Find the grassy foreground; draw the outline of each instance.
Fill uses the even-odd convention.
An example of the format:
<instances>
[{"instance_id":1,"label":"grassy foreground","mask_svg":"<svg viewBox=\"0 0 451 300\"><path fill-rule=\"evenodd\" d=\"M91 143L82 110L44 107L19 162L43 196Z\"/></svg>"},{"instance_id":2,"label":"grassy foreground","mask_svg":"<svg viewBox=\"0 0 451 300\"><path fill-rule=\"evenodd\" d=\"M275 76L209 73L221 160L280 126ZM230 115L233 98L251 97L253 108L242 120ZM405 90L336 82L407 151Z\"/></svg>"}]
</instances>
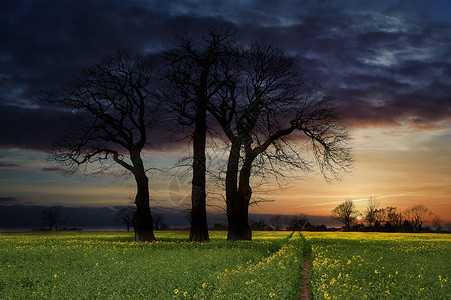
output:
<instances>
[{"instance_id":1,"label":"grassy foreground","mask_svg":"<svg viewBox=\"0 0 451 300\"><path fill-rule=\"evenodd\" d=\"M287 232L273 233L255 233L253 242L227 242L225 232L212 232L210 243L196 244L186 242L189 234L185 232L157 232L158 243L132 243L132 233L116 232L57 232L55 233L17 233L0 235L0 299L40 299L44 298L63 299L209 299L213 298L232 299L263 299L275 297L285 299L294 299L300 290L299 281L302 266L303 248L305 244L299 235L291 238Z\"/></svg>"},{"instance_id":2,"label":"grassy foreground","mask_svg":"<svg viewBox=\"0 0 451 300\"><path fill-rule=\"evenodd\" d=\"M414 234L392 233L356 233L304 233L312 247L313 259L310 278L312 282L313 299L429 299L451 299L451 287L449 282L451 273L451 234Z\"/></svg>"},{"instance_id":3,"label":"grassy foreground","mask_svg":"<svg viewBox=\"0 0 451 300\"><path fill-rule=\"evenodd\" d=\"M296 233L291 236L286 232L255 232L253 242L227 242L225 232L211 232L211 243L195 244L186 242L189 234L185 232L157 232L158 242L149 244L134 243L132 234L123 232L56 232L50 233L0 233L0 299L218 299L296 299L301 289L300 281L304 255L311 247L310 281L314 299L451 299L451 287L449 283L451 271L451 235L437 234L336 233L315 233L305 232L302 236Z\"/></svg>"}]
</instances>

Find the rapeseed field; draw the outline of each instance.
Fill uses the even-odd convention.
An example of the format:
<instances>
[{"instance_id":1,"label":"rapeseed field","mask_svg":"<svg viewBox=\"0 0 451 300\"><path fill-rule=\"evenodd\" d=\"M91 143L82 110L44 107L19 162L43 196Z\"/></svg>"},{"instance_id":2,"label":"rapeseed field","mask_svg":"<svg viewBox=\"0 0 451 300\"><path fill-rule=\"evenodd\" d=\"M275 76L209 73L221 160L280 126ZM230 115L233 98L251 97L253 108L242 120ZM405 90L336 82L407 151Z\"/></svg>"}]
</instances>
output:
<instances>
[{"instance_id":1,"label":"rapeseed field","mask_svg":"<svg viewBox=\"0 0 451 300\"><path fill-rule=\"evenodd\" d=\"M451 287L449 283L451 272L451 236L447 234L416 234L394 233L350 233L336 232L332 233L304 233L312 248L313 259L311 271L311 282L314 299L451 299Z\"/></svg>"},{"instance_id":2,"label":"rapeseed field","mask_svg":"<svg viewBox=\"0 0 451 300\"><path fill-rule=\"evenodd\" d=\"M187 243L189 233L182 231L155 232L159 241L152 243L133 243L133 234L125 232L88 232L0 233L0 299L297 299L301 289L302 271L305 258L309 267L309 281L313 299L451 299L450 275L451 271L451 236L444 234L353 233L331 232L322 233L312 232L293 233L283 232L255 232L252 242L227 242L225 232L212 232L210 243Z\"/></svg>"},{"instance_id":3,"label":"rapeseed field","mask_svg":"<svg viewBox=\"0 0 451 300\"><path fill-rule=\"evenodd\" d=\"M289 241L289 232L271 233L255 233L253 242L226 242L226 232L212 232L210 243L187 243L189 232L157 232L158 241L154 243L134 243L132 233L120 232L48 232L46 233L4 233L0 235L0 299L192 299L229 298L245 287L241 292L248 293L249 299L270 298L276 296L286 298L297 294L299 290L298 280L301 268L298 262L302 260L302 254L299 250L298 238ZM292 281L291 286L285 283Z\"/></svg>"}]
</instances>

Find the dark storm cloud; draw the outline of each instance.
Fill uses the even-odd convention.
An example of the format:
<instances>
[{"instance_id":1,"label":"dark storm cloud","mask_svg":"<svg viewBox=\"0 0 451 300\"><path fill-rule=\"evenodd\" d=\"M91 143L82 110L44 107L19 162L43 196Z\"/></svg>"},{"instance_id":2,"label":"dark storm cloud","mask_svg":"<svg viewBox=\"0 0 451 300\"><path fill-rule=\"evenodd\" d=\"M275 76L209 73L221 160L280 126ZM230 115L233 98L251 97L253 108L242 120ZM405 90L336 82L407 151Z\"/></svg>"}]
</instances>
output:
<instances>
[{"instance_id":1,"label":"dark storm cloud","mask_svg":"<svg viewBox=\"0 0 451 300\"><path fill-rule=\"evenodd\" d=\"M56 167L44 167L46 168L41 168L42 173L43 172L58 173L58 174L67 172L67 170L62 168Z\"/></svg>"},{"instance_id":2,"label":"dark storm cloud","mask_svg":"<svg viewBox=\"0 0 451 300\"><path fill-rule=\"evenodd\" d=\"M48 109L23 107L16 105L5 105L0 102L0 110L1 146L4 148L14 148L18 147L42 150L48 150L54 143L58 137L63 135L67 125L64 121L63 115L57 111Z\"/></svg>"},{"instance_id":3,"label":"dark storm cloud","mask_svg":"<svg viewBox=\"0 0 451 300\"><path fill-rule=\"evenodd\" d=\"M176 28L183 24L201 27L232 22L242 40L270 40L298 56L308 78L322 83L339 101L343 115L348 124L358 126L399 124L406 120L414 120L424 125L446 119L451 115L451 84L451 25L444 11L449 5L441 1L319 1L307 0L274 2L270 1L157 1L40 1L3 1L0 5L0 127L0 147L12 146L47 149L62 130L60 113L47 104L38 101L39 90L60 86L74 76L79 69L120 48L149 51L160 49L168 45Z\"/></svg>"}]
</instances>

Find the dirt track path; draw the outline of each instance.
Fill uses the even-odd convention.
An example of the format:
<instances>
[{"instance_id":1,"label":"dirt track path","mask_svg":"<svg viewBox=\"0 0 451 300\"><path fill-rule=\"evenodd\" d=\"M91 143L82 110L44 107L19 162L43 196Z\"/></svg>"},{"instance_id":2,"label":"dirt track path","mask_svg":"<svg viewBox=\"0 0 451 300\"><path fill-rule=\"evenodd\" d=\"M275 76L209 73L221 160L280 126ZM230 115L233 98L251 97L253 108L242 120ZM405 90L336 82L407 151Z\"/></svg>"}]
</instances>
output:
<instances>
[{"instance_id":1,"label":"dirt track path","mask_svg":"<svg viewBox=\"0 0 451 300\"><path fill-rule=\"evenodd\" d=\"M312 293L310 287L311 287L310 282L310 277L309 277L311 262L312 252L311 247L309 244L307 249L305 253L304 254L304 258L302 274L301 281L301 291L298 298L300 300L308 300L312 299Z\"/></svg>"}]
</instances>

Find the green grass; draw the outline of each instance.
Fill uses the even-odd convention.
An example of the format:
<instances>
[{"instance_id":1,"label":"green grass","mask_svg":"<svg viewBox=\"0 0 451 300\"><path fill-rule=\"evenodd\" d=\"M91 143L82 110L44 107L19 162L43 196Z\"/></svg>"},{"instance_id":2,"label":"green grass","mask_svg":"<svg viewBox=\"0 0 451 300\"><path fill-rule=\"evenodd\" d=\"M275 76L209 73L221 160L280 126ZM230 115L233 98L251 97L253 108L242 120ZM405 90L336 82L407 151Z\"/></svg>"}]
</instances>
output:
<instances>
[{"instance_id":1,"label":"green grass","mask_svg":"<svg viewBox=\"0 0 451 300\"><path fill-rule=\"evenodd\" d=\"M296 299L300 291L301 272L305 253L312 247L312 259L310 273L311 285L314 299L451 299L451 288L449 282L451 270L451 235L439 234L333 233L316 233L290 234L286 232L255 232L253 242L226 242L226 232L211 232L211 243L187 243L189 232L157 232L158 243L133 243L133 233L119 232L48 232L44 233L0 233L0 299L265 299Z\"/></svg>"},{"instance_id":2,"label":"green grass","mask_svg":"<svg viewBox=\"0 0 451 300\"><path fill-rule=\"evenodd\" d=\"M451 299L451 287L449 283L451 272L451 236L443 234L402 234L380 233L304 233L312 246L313 260L311 272L313 299Z\"/></svg>"},{"instance_id":3,"label":"green grass","mask_svg":"<svg viewBox=\"0 0 451 300\"><path fill-rule=\"evenodd\" d=\"M157 232L157 243L133 243L131 233L87 232L58 232L56 233L40 233L0 234L0 299L36 299L47 298L70 299L117 299L128 298L139 299L208 298L215 297L230 299L229 294L238 291L245 282L240 282L249 277L241 274L248 273L262 278L255 278L251 286L258 286L258 292L250 288L248 294L243 293L243 298L254 299L262 299L272 297L286 298L286 294L295 295L299 290L297 278L291 286L284 287L285 276L281 276L279 281L267 276L261 276L266 270L271 271L278 268L274 264L282 260L298 249L294 240L287 244L287 232L277 233L256 233L253 242L226 242L224 232L212 232L211 242L202 244L185 242L188 238L188 232ZM285 263L290 264L289 260L298 259L302 256L290 256ZM285 273L290 277L293 270L290 266Z\"/></svg>"}]
</instances>

